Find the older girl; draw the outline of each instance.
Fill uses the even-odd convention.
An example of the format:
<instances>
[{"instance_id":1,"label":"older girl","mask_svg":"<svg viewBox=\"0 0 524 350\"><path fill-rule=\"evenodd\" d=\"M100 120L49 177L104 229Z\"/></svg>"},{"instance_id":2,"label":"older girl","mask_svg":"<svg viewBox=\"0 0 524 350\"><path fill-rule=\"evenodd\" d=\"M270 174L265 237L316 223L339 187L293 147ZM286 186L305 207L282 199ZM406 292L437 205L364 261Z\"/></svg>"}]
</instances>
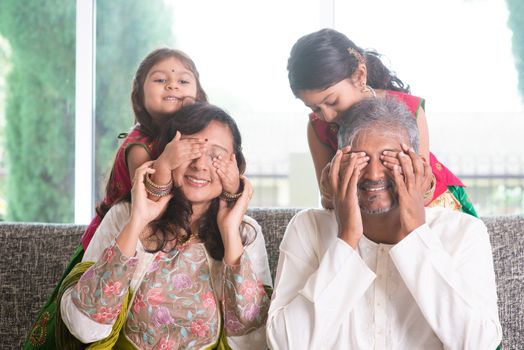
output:
<instances>
[{"instance_id":1,"label":"older girl","mask_svg":"<svg viewBox=\"0 0 524 350\"><path fill-rule=\"evenodd\" d=\"M463 211L476 216L475 211L464 190L464 184L429 152L429 134L424 109L424 99L409 94L409 88L380 61L379 53L362 50L343 34L332 29L323 29L302 37L294 44L288 62L288 75L290 86L295 96L302 100L314 112L310 114L307 132L308 141L322 195L322 206L332 209L331 192L322 174L326 166L334 156L337 146L336 137L338 129L337 119L341 113L356 103L366 98L390 96L404 102L416 118L421 137L420 154L430 162L435 179L431 188L426 192L427 202L430 206L437 205ZM395 155L386 151L383 157L384 165L391 168L395 162Z\"/></svg>"}]
</instances>

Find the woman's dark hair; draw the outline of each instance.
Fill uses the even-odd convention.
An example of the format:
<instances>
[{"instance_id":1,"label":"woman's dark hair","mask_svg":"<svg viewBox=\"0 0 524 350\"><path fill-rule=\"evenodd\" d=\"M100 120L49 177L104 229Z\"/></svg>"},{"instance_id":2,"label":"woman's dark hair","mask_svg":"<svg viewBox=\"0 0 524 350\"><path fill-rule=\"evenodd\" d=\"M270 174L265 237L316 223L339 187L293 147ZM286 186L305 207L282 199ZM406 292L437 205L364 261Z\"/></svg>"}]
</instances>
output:
<instances>
[{"instance_id":1,"label":"woman's dark hair","mask_svg":"<svg viewBox=\"0 0 524 350\"><path fill-rule=\"evenodd\" d=\"M136 72L133 80L131 96L132 105L135 116L135 120L140 124L140 130L142 134L148 137L150 142L158 133L157 126L153 123L151 115L147 111L144 104L144 92L143 88L146 77L152 67L161 61L170 58L175 58L181 62L194 76L197 84L197 91L196 100L207 102L207 96L201 85L199 78L199 74L195 64L189 56L183 52L179 50L167 48L160 48L153 51L148 55L144 59L140 64Z\"/></svg>"},{"instance_id":2,"label":"woman's dark hair","mask_svg":"<svg viewBox=\"0 0 524 350\"><path fill-rule=\"evenodd\" d=\"M156 145L156 154L160 154L168 143L174 138L177 131L184 135L192 135L206 128L212 120L226 125L231 132L233 143L233 150L235 154L239 173L244 174L246 163L242 150L241 136L234 119L221 109L210 104L198 103L183 107L172 115L163 126L163 131ZM157 245L150 252L165 251L169 241L177 239L180 244L184 242L191 236L190 218L192 214L192 206L179 187L175 187L173 197L170 201L162 217L150 223L151 232L149 238ZM214 259L221 260L224 254L224 248L217 222L217 217L219 198L214 198L208 210L198 223L199 228L198 233L207 250Z\"/></svg>"},{"instance_id":3,"label":"woman's dark hair","mask_svg":"<svg viewBox=\"0 0 524 350\"><path fill-rule=\"evenodd\" d=\"M287 64L289 84L295 97L302 90L323 90L343 80L352 76L359 64L359 60L355 55L348 52L349 47L356 50L364 57L367 70L367 84L373 88L409 92L409 86L405 85L398 77L383 64L378 53L374 51L366 51L359 47L345 35L333 29L323 29L301 37L293 46Z\"/></svg>"}]
</instances>

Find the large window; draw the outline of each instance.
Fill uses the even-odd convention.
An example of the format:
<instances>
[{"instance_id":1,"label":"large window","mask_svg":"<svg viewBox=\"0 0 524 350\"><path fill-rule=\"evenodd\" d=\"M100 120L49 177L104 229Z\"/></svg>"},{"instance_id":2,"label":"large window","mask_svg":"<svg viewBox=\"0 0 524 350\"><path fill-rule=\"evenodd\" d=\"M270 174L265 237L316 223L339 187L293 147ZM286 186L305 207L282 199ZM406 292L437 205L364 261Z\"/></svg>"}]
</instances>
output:
<instances>
[{"instance_id":1,"label":"large window","mask_svg":"<svg viewBox=\"0 0 524 350\"><path fill-rule=\"evenodd\" d=\"M111 0L113 1L98 1L96 8L96 30L95 51L96 63L94 88L96 105L95 110L94 138L95 174L95 202L101 201L118 146L118 135L129 131L133 125L134 121L130 97L133 76L140 62L149 52L158 47L174 46L176 43L172 29L172 23L178 19L174 14L172 6L163 0L145 1Z\"/></svg>"},{"instance_id":2,"label":"large window","mask_svg":"<svg viewBox=\"0 0 524 350\"><path fill-rule=\"evenodd\" d=\"M129 99L133 74L142 58L155 47L166 46L182 49L193 58L201 74L201 80L211 102L227 110L238 121L244 140L244 149L248 162L247 174L256 186L252 206L319 206L318 191L306 139L307 108L293 96L288 86L286 64L291 46L302 35L329 26L345 33L359 45L379 51L389 66L410 86L414 95L425 97L432 152L468 185L468 191L480 215L512 213L524 213L524 144L519 134L524 128L524 109L518 87L518 74L513 53L517 53L515 35L524 36L524 28L512 27L506 2L492 0L449 0L420 3L414 0L386 1L301 0L253 2L237 1L140 1L136 0L84 1L93 4L77 14L92 25L75 29L75 2L63 0L60 4L31 6L12 0L3 0L0 6L0 185L0 218L9 220L70 222L74 220L75 161L89 181L77 176L76 203L90 203L86 208L77 207L77 222L86 222L93 213L94 203L100 200L118 144L117 135L130 129L134 120ZM92 75L77 80L78 88L92 89L93 95L80 110L92 121L93 138L86 141L80 138L85 130L77 130L75 143L75 53L86 45L86 36L92 44ZM93 160L75 157L75 148L92 150Z\"/></svg>"},{"instance_id":3,"label":"large window","mask_svg":"<svg viewBox=\"0 0 524 350\"><path fill-rule=\"evenodd\" d=\"M419 1L412 0L374 0L359 3L359 15L347 17L347 14L355 14L354 3L337 0L335 23L337 29L351 36L362 47L375 49L384 55L385 59L401 78L411 86L412 93L426 98L426 111L430 134L430 150L469 186L467 190L479 214L524 213L524 143L521 135L524 128L524 107L522 103L523 96L519 91L515 61L522 61L523 57L514 57L511 43L518 43L518 35L524 35L524 27L515 33L508 26L508 12L505 2L494 0L459 1L451 0L424 2L423 12ZM371 28L368 20L371 16L375 24ZM412 8L419 11L399 11Z\"/></svg>"},{"instance_id":4,"label":"large window","mask_svg":"<svg viewBox=\"0 0 524 350\"><path fill-rule=\"evenodd\" d=\"M74 213L73 199L74 195L75 103L75 2L63 0L61 6L56 6L56 2L2 0L0 4L0 209L0 219L23 221L72 222Z\"/></svg>"}]
</instances>

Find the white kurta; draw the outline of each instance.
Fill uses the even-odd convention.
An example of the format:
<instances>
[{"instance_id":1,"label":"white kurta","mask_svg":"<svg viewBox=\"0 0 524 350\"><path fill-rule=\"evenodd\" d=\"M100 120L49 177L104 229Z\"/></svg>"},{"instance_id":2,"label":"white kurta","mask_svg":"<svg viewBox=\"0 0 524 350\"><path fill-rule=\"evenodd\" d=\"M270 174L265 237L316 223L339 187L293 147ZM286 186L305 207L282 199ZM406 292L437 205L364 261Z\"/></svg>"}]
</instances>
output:
<instances>
[{"instance_id":1,"label":"white kurta","mask_svg":"<svg viewBox=\"0 0 524 350\"><path fill-rule=\"evenodd\" d=\"M95 322L82 313L73 302L71 296L72 288L68 288L61 299L61 315L65 324L73 335L84 343L90 343L105 338L111 333L112 325ZM131 207L129 203L119 203L110 209L97 230L84 255L82 261L98 261L104 250L111 245L122 230L129 219ZM271 286L271 278L265 245L265 241L259 224L253 219L245 215L244 221L250 224L243 227L242 236L249 244L244 249L249 255L254 272L263 284ZM263 327L243 336L228 336L228 344L234 349L266 349L265 329ZM130 283L131 292L135 293L155 255L145 251L140 241L138 240L136 256L139 262Z\"/></svg>"},{"instance_id":2,"label":"white kurta","mask_svg":"<svg viewBox=\"0 0 524 350\"><path fill-rule=\"evenodd\" d=\"M466 349L495 349L501 341L502 332L498 315L496 288L491 247L487 230L482 221L471 216L441 208L428 208L426 212L426 224L418 228L396 245L376 244L363 236L356 250L336 236L338 231L334 212L326 210L308 210L300 212L290 221L281 245L274 292L267 325L268 342L272 349Z\"/></svg>"}]
</instances>

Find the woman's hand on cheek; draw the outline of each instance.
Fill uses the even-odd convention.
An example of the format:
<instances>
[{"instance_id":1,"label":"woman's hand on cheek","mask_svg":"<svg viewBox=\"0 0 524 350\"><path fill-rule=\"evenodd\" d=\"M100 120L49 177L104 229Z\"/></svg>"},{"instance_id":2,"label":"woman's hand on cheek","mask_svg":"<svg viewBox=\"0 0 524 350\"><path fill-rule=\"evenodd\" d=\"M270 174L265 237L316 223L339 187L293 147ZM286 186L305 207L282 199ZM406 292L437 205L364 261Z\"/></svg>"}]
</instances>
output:
<instances>
[{"instance_id":1,"label":"woman's hand on cheek","mask_svg":"<svg viewBox=\"0 0 524 350\"><path fill-rule=\"evenodd\" d=\"M133 184L131 192L132 200L131 217L130 221L139 226L145 227L148 223L159 217L165 210L169 201L172 197L172 194L162 197L157 201L149 199L146 190L144 182L145 177L155 173L155 169L149 167L153 164L153 160L145 163L136 170L133 180Z\"/></svg>"},{"instance_id":2,"label":"woman's hand on cheek","mask_svg":"<svg viewBox=\"0 0 524 350\"><path fill-rule=\"evenodd\" d=\"M229 159L226 159L222 156L215 157L213 160L213 166L216 170L216 172L219 177L223 187L223 190L231 194L237 194L240 190L240 176L235 155L233 152L229 157Z\"/></svg>"},{"instance_id":3,"label":"woman's hand on cheek","mask_svg":"<svg viewBox=\"0 0 524 350\"><path fill-rule=\"evenodd\" d=\"M241 176L244 186L242 195L231 205L223 199L220 199L219 208L217 216L217 221L224 245L224 260L227 265L235 265L239 263L239 260L243 252L243 247L240 232L240 226L253 194L253 189L249 180L245 176Z\"/></svg>"}]
</instances>

